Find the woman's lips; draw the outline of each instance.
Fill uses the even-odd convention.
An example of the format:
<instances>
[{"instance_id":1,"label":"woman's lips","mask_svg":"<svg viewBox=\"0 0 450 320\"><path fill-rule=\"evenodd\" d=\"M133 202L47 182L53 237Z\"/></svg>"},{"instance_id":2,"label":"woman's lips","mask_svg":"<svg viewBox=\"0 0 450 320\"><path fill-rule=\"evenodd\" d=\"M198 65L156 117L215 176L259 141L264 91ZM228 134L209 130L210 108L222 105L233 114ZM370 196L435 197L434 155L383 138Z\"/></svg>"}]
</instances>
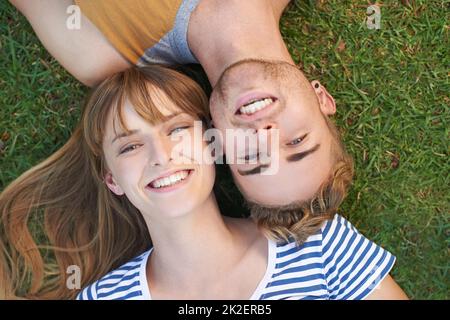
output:
<instances>
[{"instance_id":1,"label":"woman's lips","mask_svg":"<svg viewBox=\"0 0 450 320\"><path fill-rule=\"evenodd\" d=\"M186 169L182 170L179 170L169 174L164 175L154 180L145 187L152 192L159 193L164 193L173 191L180 188L186 184L189 180L194 170L190 169Z\"/></svg>"}]
</instances>

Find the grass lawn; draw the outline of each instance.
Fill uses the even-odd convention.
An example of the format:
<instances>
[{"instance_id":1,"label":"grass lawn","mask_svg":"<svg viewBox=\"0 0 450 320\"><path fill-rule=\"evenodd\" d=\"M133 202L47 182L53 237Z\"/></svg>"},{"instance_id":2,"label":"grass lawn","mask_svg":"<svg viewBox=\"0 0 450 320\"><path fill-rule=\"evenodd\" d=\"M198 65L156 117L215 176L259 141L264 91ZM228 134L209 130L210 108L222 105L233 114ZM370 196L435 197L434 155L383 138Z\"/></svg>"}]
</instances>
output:
<instances>
[{"instance_id":1,"label":"grass lawn","mask_svg":"<svg viewBox=\"0 0 450 320\"><path fill-rule=\"evenodd\" d=\"M336 98L338 110L335 119L342 131L346 144L356 163L356 177L350 193L340 211L366 236L395 254L398 260L392 274L410 297L416 299L450 299L450 230L449 97L450 45L449 41L450 1L384 1L381 7L381 30L369 30L364 22L368 1L303 1L292 2L282 21L282 33L296 62L301 66L310 79L319 79ZM58 149L68 138L79 116L87 89L78 83L53 60L41 45L26 20L6 1L0 1L0 190L20 174Z\"/></svg>"}]
</instances>

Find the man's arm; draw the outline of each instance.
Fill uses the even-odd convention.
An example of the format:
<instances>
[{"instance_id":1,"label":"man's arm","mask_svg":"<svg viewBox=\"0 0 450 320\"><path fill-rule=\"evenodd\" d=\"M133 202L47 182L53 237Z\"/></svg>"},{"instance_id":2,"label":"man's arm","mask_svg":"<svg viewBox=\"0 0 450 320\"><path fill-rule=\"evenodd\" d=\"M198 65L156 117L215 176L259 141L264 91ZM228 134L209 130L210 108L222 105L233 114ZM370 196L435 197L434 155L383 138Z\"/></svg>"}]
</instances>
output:
<instances>
[{"instance_id":1,"label":"man's arm","mask_svg":"<svg viewBox=\"0 0 450 320\"><path fill-rule=\"evenodd\" d=\"M280 19L282 14L288 5L291 1L292 0L270 0L271 3L274 11L275 16L279 19Z\"/></svg>"},{"instance_id":2,"label":"man's arm","mask_svg":"<svg viewBox=\"0 0 450 320\"><path fill-rule=\"evenodd\" d=\"M130 63L116 51L98 29L83 15L81 15L81 28L78 30L71 30L67 28L66 22L70 15L66 12L68 7L74 4L72 0L9 0L27 18L43 45L57 61L75 77L83 83L89 86L93 86L111 74L115 73L130 67Z\"/></svg>"},{"instance_id":3,"label":"man's arm","mask_svg":"<svg viewBox=\"0 0 450 320\"><path fill-rule=\"evenodd\" d=\"M408 298L403 291L393 279L390 275L387 275L379 284L375 290L365 299L368 300L408 300Z\"/></svg>"}]
</instances>

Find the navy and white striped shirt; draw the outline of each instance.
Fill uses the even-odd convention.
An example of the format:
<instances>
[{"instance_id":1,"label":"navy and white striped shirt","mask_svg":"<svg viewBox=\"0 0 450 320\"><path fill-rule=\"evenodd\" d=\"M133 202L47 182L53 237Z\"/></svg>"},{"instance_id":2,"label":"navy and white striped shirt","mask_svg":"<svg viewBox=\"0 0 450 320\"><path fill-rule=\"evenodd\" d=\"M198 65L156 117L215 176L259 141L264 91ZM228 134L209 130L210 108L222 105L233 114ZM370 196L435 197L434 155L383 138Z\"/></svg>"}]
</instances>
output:
<instances>
[{"instance_id":1,"label":"navy and white striped shirt","mask_svg":"<svg viewBox=\"0 0 450 320\"><path fill-rule=\"evenodd\" d=\"M352 225L340 215L335 215L334 219L326 222L318 233L309 237L306 242L299 246L295 242L279 243L269 240L268 261L266 272L250 299L254 300L281 299L363 299L369 295L390 271L395 261L395 257L390 253L367 239ZM76 298L80 300L103 300L120 299L149 300L151 297L146 276L146 264L152 248L82 290Z\"/></svg>"}]
</instances>

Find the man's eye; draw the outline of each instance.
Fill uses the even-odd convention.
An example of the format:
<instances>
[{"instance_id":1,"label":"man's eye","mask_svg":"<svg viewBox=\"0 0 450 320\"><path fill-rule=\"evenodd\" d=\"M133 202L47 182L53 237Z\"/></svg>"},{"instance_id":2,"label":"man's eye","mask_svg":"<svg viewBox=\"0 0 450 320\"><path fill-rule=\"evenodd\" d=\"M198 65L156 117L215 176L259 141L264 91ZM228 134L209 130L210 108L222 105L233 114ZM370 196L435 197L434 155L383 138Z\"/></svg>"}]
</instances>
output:
<instances>
[{"instance_id":1,"label":"man's eye","mask_svg":"<svg viewBox=\"0 0 450 320\"><path fill-rule=\"evenodd\" d=\"M256 154L246 155L242 158L247 161L254 160L258 159L259 157L259 153Z\"/></svg>"},{"instance_id":2,"label":"man's eye","mask_svg":"<svg viewBox=\"0 0 450 320\"><path fill-rule=\"evenodd\" d=\"M303 141L306 136L305 134L303 137L299 137L293 140L288 143L287 144L287 145L294 146L299 144Z\"/></svg>"},{"instance_id":3,"label":"man's eye","mask_svg":"<svg viewBox=\"0 0 450 320\"><path fill-rule=\"evenodd\" d=\"M176 133L178 133L184 130L189 128L189 126L180 126L182 127L177 127L170 131L169 135Z\"/></svg>"},{"instance_id":4,"label":"man's eye","mask_svg":"<svg viewBox=\"0 0 450 320\"><path fill-rule=\"evenodd\" d=\"M134 150L140 147L142 145L138 144L132 144L134 145L130 145L124 148L120 151L120 154L123 154Z\"/></svg>"}]
</instances>

